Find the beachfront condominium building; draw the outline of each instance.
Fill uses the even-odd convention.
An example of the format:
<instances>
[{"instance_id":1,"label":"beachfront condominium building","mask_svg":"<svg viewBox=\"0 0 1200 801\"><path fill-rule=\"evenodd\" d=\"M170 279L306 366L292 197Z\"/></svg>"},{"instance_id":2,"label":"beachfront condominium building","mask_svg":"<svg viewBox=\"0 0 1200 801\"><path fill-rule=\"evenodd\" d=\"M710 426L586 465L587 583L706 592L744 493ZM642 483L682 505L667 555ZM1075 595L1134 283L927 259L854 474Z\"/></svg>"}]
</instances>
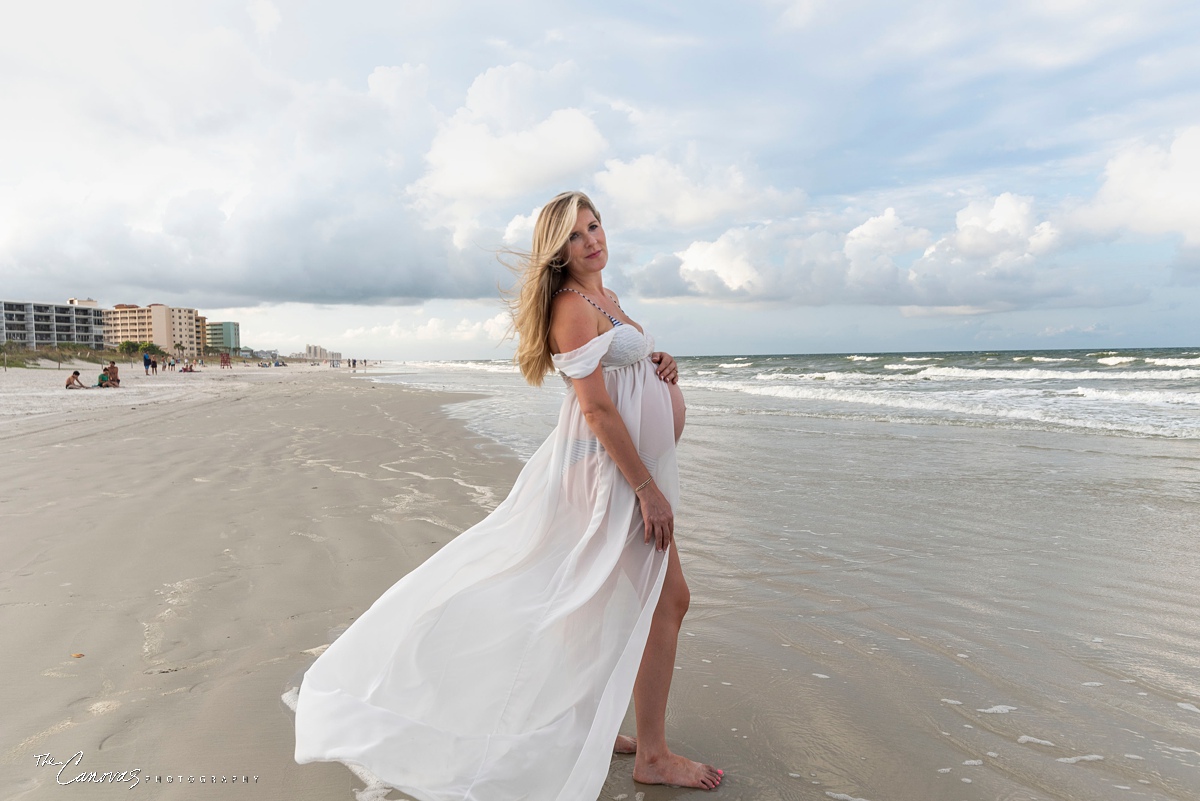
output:
<instances>
[{"instance_id":1,"label":"beachfront condominium building","mask_svg":"<svg viewBox=\"0 0 1200 801\"><path fill-rule=\"evenodd\" d=\"M161 304L154 304L144 307L128 304L117 304L113 309L105 311L105 342L112 348L126 341L153 343L168 352L186 357L199 356L202 343L197 337L197 313L196 309L171 307Z\"/></svg>"},{"instance_id":2,"label":"beachfront condominium building","mask_svg":"<svg viewBox=\"0 0 1200 801\"><path fill-rule=\"evenodd\" d=\"M237 353L241 350L240 335L240 326L238 322L209 322L206 326L206 344L209 349L224 353Z\"/></svg>"},{"instance_id":3,"label":"beachfront condominium building","mask_svg":"<svg viewBox=\"0 0 1200 801\"><path fill-rule=\"evenodd\" d=\"M191 357L200 356L204 345L203 338L197 338L197 319L198 313L196 309L170 307L173 337L170 349L174 352L181 352L184 356Z\"/></svg>"},{"instance_id":4,"label":"beachfront condominium building","mask_svg":"<svg viewBox=\"0 0 1200 801\"><path fill-rule=\"evenodd\" d=\"M104 312L95 300L71 298L67 304L34 303L19 301L0 301L3 311L0 320L0 342L28 348L53 347L70 344L84 345L90 349L103 350L104 343L103 328Z\"/></svg>"},{"instance_id":5,"label":"beachfront condominium building","mask_svg":"<svg viewBox=\"0 0 1200 801\"><path fill-rule=\"evenodd\" d=\"M199 353L202 357L207 351L207 317L197 314L195 321L195 331L194 333Z\"/></svg>"}]
</instances>

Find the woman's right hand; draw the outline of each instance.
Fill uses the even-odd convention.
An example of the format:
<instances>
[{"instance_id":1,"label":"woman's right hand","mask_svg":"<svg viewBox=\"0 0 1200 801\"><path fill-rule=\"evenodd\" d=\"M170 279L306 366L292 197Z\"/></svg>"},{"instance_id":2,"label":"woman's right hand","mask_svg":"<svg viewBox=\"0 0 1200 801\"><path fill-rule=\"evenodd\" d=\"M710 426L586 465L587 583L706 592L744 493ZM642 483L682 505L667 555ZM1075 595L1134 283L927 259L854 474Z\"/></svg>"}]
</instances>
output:
<instances>
[{"instance_id":1,"label":"woman's right hand","mask_svg":"<svg viewBox=\"0 0 1200 801\"><path fill-rule=\"evenodd\" d=\"M670 504L653 481L637 495L643 518L645 530L644 542L650 544L652 537L657 551L667 551L673 540L673 528L674 524L673 513Z\"/></svg>"}]
</instances>

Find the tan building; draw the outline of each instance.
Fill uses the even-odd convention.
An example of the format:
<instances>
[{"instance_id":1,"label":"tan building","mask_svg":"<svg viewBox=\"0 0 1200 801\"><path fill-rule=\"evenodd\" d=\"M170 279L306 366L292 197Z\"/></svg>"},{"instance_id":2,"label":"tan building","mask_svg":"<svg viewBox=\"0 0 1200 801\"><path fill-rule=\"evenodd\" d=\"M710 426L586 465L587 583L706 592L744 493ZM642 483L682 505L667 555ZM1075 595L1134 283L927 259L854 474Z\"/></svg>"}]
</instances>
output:
<instances>
[{"instance_id":1,"label":"tan building","mask_svg":"<svg viewBox=\"0 0 1200 801\"><path fill-rule=\"evenodd\" d=\"M150 342L173 354L193 358L199 355L203 340L197 338L197 313L196 309L171 307L160 304L151 304L145 307L127 304L117 304L112 310L105 310L105 342L113 348L125 341Z\"/></svg>"},{"instance_id":2,"label":"tan building","mask_svg":"<svg viewBox=\"0 0 1200 801\"><path fill-rule=\"evenodd\" d=\"M207 345L207 317L197 314L196 318L194 335L196 343L196 347L199 355L204 356Z\"/></svg>"}]
</instances>

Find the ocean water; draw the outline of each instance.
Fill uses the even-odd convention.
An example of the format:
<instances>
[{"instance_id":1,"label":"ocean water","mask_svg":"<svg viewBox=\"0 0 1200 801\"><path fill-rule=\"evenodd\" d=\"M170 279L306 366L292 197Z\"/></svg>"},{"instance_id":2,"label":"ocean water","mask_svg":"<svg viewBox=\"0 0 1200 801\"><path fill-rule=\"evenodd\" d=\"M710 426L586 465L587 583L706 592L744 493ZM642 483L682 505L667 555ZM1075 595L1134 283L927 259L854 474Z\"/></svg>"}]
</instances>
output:
<instances>
[{"instance_id":1,"label":"ocean water","mask_svg":"<svg viewBox=\"0 0 1200 801\"><path fill-rule=\"evenodd\" d=\"M932 353L914 354L850 354L830 356L780 356L686 359L689 383L694 387L754 396L753 408L770 413L1021 429L1065 430L1084 429L1119 435L1200 438L1200 350L1174 349L1166 350Z\"/></svg>"},{"instance_id":2,"label":"ocean water","mask_svg":"<svg viewBox=\"0 0 1200 801\"><path fill-rule=\"evenodd\" d=\"M1068 431L1085 430L1107 435L1200 440L1200 348L1108 351L1050 351L680 357L681 384L694 411L701 404L706 410L816 418L868 420L1024 430ZM559 380L551 375L542 391L527 387L510 361L408 362L386 381L489 394L488 399L452 410L474 429L504 442L527 457L546 434L545 415L552 419L564 391Z\"/></svg>"},{"instance_id":3,"label":"ocean water","mask_svg":"<svg viewBox=\"0 0 1200 801\"><path fill-rule=\"evenodd\" d=\"M676 749L726 769L722 797L753 799L1200 799L1200 348L1156 350L752 356L679 359L689 418L680 446L682 505L676 510L679 550L692 591L692 605L681 639L667 725ZM549 432L566 388L552 377L542 389L530 389L507 362L411 363L375 380L472 393L447 411L526 458ZM634 786L629 761L617 759L603 797L692 798L690 793Z\"/></svg>"}]
</instances>

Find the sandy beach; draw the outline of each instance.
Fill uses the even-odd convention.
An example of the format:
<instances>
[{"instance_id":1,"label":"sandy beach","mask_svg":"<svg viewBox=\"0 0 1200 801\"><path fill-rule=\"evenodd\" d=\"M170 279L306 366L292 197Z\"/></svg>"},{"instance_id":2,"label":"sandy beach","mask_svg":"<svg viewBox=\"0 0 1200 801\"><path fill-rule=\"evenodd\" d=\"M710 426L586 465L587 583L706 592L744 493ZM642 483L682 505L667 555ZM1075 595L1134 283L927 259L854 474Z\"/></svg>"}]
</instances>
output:
<instances>
[{"instance_id":1,"label":"sandy beach","mask_svg":"<svg viewBox=\"0 0 1200 801\"><path fill-rule=\"evenodd\" d=\"M667 730L679 752L723 766L728 778L717 794L633 785L631 757L616 757L602 799L945 799L1200 799L1200 683L1196 544L1200 462L1194 442L736 413L717 394L687 389L691 410L680 453L684 496L677 532L694 599L680 644ZM317 654L390 585L503 499L522 462L443 407L472 408L466 395L371 381L326 369L293 367L146 378L128 370L128 389L63 394L59 370L0 373L0 412L0 437L0 545L5 555L0 590L4 630L0 783L16 799L65 798L53 764L83 754L60 775L139 769L139 788L156 798L395 799L336 764L295 765L292 720L285 698ZM89 798L128 797L128 782L89 786Z\"/></svg>"},{"instance_id":2,"label":"sandy beach","mask_svg":"<svg viewBox=\"0 0 1200 801\"><path fill-rule=\"evenodd\" d=\"M446 397L371 384L315 367L162 376L166 400L128 380L130 389L71 393L70 401L100 404L8 419L0 429L0 537L5 558L0 583L0 611L5 638L0 704L6 711L0 747L5 798L50 799L72 792L55 784L59 769L37 755L64 762L82 750L82 765L70 764L60 775L64 782L80 772L140 770L141 788L156 798L350 798L356 779L340 764L294 765L291 713L280 699L324 645L397 579L498 502L491 486L514 478L519 463L500 448L469 434L437 412ZM59 392L59 372L28 370L0 377L0 399L42 379ZM130 782L87 788L88 797L128 797ZM199 786L200 777L250 777L252 786Z\"/></svg>"}]
</instances>

